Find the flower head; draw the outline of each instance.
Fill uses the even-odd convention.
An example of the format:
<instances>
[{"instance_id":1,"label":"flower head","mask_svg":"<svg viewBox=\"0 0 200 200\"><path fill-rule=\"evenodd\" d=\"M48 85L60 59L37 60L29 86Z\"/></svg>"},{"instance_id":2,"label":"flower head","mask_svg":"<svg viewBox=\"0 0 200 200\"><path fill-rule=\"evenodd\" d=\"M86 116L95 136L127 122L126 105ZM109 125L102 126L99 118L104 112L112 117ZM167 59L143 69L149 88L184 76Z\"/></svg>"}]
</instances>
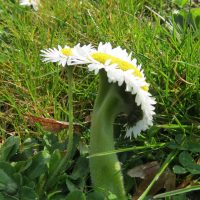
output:
<instances>
[{"instance_id":1,"label":"flower head","mask_svg":"<svg viewBox=\"0 0 200 200\"><path fill-rule=\"evenodd\" d=\"M20 0L19 3L20 5L25 6L32 6L34 10L36 10L37 12L40 2L39 0Z\"/></svg>"},{"instance_id":2,"label":"flower head","mask_svg":"<svg viewBox=\"0 0 200 200\"><path fill-rule=\"evenodd\" d=\"M45 50L41 50L42 54L41 55L43 58L43 62L56 62L64 67L65 67L67 63L67 65L71 65L70 62L70 60L72 60L76 58L77 56L80 60L83 56L84 58L86 56L85 52L90 53L92 50L93 49L91 45L85 45L81 47L80 44L79 44L72 48L68 46L64 46L64 48L62 48L59 44L58 48L50 48ZM79 64L81 64L80 62Z\"/></svg>"},{"instance_id":3,"label":"flower head","mask_svg":"<svg viewBox=\"0 0 200 200\"><path fill-rule=\"evenodd\" d=\"M137 106L142 112L142 117L137 121L129 121L128 126L126 137L131 137L133 134L136 138L140 133L141 131L145 131L147 128L153 124L153 115L155 114L154 109L155 100L148 91L149 89L149 85L146 81L146 79L140 65L137 64L137 60L130 58L132 54L128 54L126 50L124 50L120 47L113 48L109 42L104 44L100 43L97 50L92 49L89 53L85 48L82 52L84 56L79 56L76 52L79 52L78 47L76 49L75 56L68 60L68 64L72 65L81 64L88 64L88 69L96 74L102 69L106 71L109 83L116 83L120 86L125 85L125 91L135 96L135 102Z\"/></svg>"}]
</instances>

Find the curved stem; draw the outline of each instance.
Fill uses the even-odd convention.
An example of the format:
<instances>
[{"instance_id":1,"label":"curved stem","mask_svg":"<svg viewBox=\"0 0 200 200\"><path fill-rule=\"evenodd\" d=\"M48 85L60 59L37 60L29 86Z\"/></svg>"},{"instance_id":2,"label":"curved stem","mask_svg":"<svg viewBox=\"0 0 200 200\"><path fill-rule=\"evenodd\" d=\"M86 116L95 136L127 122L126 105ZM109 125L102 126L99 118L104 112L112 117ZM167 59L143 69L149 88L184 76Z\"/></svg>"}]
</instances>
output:
<instances>
[{"instance_id":1,"label":"curved stem","mask_svg":"<svg viewBox=\"0 0 200 200\"><path fill-rule=\"evenodd\" d=\"M105 78L105 74L101 73L100 76L101 76L99 92L97 96L93 113L91 130L90 147L90 155L103 152L114 150L113 123L118 113L121 112L122 107L121 99L118 94L119 87L114 84L109 84ZM116 195L118 199L122 200L126 200L126 198L123 183L123 178L121 172L121 168L116 154L111 154L113 155L109 155L97 157L90 157L90 166L91 176L92 182L96 190L100 189L102 192L102 190L106 193L110 192Z\"/></svg>"}]
</instances>

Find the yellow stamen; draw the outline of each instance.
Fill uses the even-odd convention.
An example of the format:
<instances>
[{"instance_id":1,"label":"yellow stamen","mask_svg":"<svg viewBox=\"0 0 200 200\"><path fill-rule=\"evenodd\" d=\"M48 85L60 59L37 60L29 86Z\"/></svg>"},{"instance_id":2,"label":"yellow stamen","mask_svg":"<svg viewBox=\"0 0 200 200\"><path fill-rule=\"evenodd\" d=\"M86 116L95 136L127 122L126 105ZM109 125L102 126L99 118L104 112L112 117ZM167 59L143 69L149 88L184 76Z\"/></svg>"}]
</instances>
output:
<instances>
[{"instance_id":1,"label":"yellow stamen","mask_svg":"<svg viewBox=\"0 0 200 200\"><path fill-rule=\"evenodd\" d=\"M71 48L65 48L67 49L63 49L61 50L62 54L64 54L66 56L72 56L73 55L72 50Z\"/></svg>"},{"instance_id":2,"label":"yellow stamen","mask_svg":"<svg viewBox=\"0 0 200 200\"><path fill-rule=\"evenodd\" d=\"M142 86L141 89L145 90L143 91L148 91L149 90L148 86Z\"/></svg>"},{"instance_id":3,"label":"yellow stamen","mask_svg":"<svg viewBox=\"0 0 200 200\"><path fill-rule=\"evenodd\" d=\"M92 58L98 61L103 64L108 60L110 60L110 64L117 64L120 69L124 71L126 71L132 69L134 70L133 74L138 77L141 78L143 78L142 73L132 64L128 62L114 56L108 55L110 54L96 52L92 54ZM148 86L144 86L140 88L144 90L147 91L148 91Z\"/></svg>"}]
</instances>

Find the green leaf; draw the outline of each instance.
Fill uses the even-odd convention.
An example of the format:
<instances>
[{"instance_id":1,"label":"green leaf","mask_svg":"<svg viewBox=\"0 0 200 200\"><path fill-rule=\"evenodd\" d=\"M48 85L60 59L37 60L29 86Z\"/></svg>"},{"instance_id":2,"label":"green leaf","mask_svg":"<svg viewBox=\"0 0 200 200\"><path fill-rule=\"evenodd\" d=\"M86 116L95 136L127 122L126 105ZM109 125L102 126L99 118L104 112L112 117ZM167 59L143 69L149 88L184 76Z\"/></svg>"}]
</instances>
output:
<instances>
[{"instance_id":1,"label":"green leaf","mask_svg":"<svg viewBox=\"0 0 200 200\"><path fill-rule=\"evenodd\" d=\"M192 165L190 164L195 162L194 161L190 154L186 151L184 151L180 153L179 156L179 161L184 167Z\"/></svg>"},{"instance_id":2,"label":"green leaf","mask_svg":"<svg viewBox=\"0 0 200 200\"><path fill-rule=\"evenodd\" d=\"M37 195L33 189L34 188L26 187L28 186L23 186L21 190L20 200L38 200L39 199Z\"/></svg>"},{"instance_id":3,"label":"green leaf","mask_svg":"<svg viewBox=\"0 0 200 200\"><path fill-rule=\"evenodd\" d=\"M190 154L188 152L184 151L185 152L180 153L179 157L179 161L190 173L195 174L200 174L200 165L197 165L194 161Z\"/></svg>"},{"instance_id":4,"label":"green leaf","mask_svg":"<svg viewBox=\"0 0 200 200\"><path fill-rule=\"evenodd\" d=\"M7 174L1 169L0 170L0 190L2 190L9 194L11 194L11 195L16 193L17 191L17 186L16 184L11 177Z\"/></svg>"},{"instance_id":5,"label":"green leaf","mask_svg":"<svg viewBox=\"0 0 200 200\"><path fill-rule=\"evenodd\" d=\"M10 174L10 175L15 173L15 170L13 166L8 162L0 161L0 169L2 169L5 173Z\"/></svg>"},{"instance_id":6,"label":"green leaf","mask_svg":"<svg viewBox=\"0 0 200 200\"><path fill-rule=\"evenodd\" d=\"M1 192L0 194L0 199L2 200L6 200L6 198Z\"/></svg>"},{"instance_id":7,"label":"green leaf","mask_svg":"<svg viewBox=\"0 0 200 200\"><path fill-rule=\"evenodd\" d=\"M185 6L188 2L188 0L173 0L173 3L180 7L181 7Z\"/></svg>"},{"instance_id":8,"label":"green leaf","mask_svg":"<svg viewBox=\"0 0 200 200\"><path fill-rule=\"evenodd\" d=\"M178 24L183 28L184 27L192 26L194 29L195 30L199 30L200 26L200 8L191 8L189 11L185 9L180 10L179 13L173 15L174 17L174 21Z\"/></svg>"},{"instance_id":9,"label":"green leaf","mask_svg":"<svg viewBox=\"0 0 200 200\"><path fill-rule=\"evenodd\" d=\"M66 185L67 187L70 192L77 191L79 189L77 184L74 184L71 180L67 178L66 181L65 179Z\"/></svg>"},{"instance_id":10,"label":"green leaf","mask_svg":"<svg viewBox=\"0 0 200 200\"><path fill-rule=\"evenodd\" d=\"M27 176L28 176L32 179L39 177L39 176L45 172L47 168L47 164L50 158L50 156L48 152L47 151L44 151L40 152L33 157L31 166L26 170L26 172Z\"/></svg>"},{"instance_id":11,"label":"green leaf","mask_svg":"<svg viewBox=\"0 0 200 200\"><path fill-rule=\"evenodd\" d=\"M192 152L200 152L200 144L199 143L189 142L188 145L188 150Z\"/></svg>"},{"instance_id":12,"label":"green leaf","mask_svg":"<svg viewBox=\"0 0 200 200\"><path fill-rule=\"evenodd\" d=\"M192 15L194 18L199 17L200 17L200 7L196 8L192 8L190 11Z\"/></svg>"},{"instance_id":13,"label":"green leaf","mask_svg":"<svg viewBox=\"0 0 200 200\"><path fill-rule=\"evenodd\" d=\"M187 169L190 173L195 174L200 174L200 165L194 164L189 165L191 166L187 166Z\"/></svg>"},{"instance_id":14,"label":"green leaf","mask_svg":"<svg viewBox=\"0 0 200 200\"><path fill-rule=\"evenodd\" d=\"M64 152L66 145L66 140L65 143L59 143L58 138L56 135L52 134L45 134L43 138L44 146L47 148L49 152L53 153L55 149L58 149L62 151L63 150Z\"/></svg>"},{"instance_id":15,"label":"green leaf","mask_svg":"<svg viewBox=\"0 0 200 200\"><path fill-rule=\"evenodd\" d=\"M51 197L50 197L46 200L66 200L66 196L65 195L61 195L57 194L58 195L55 195Z\"/></svg>"},{"instance_id":16,"label":"green leaf","mask_svg":"<svg viewBox=\"0 0 200 200\"><path fill-rule=\"evenodd\" d=\"M167 147L171 149L180 149L180 145L179 145L174 141L172 141L168 143Z\"/></svg>"},{"instance_id":17,"label":"green leaf","mask_svg":"<svg viewBox=\"0 0 200 200\"><path fill-rule=\"evenodd\" d=\"M93 192L92 192L87 195L87 200L105 200L105 198L103 194L99 192L95 192L97 191Z\"/></svg>"},{"instance_id":18,"label":"green leaf","mask_svg":"<svg viewBox=\"0 0 200 200\"><path fill-rule=\"evenodd\" d=\"M14 181L16 182L18 186L21 186L23 183L23 178L21 174L19 173L15 173L13 176Z\"/></svg>"},{"instance_id":19,"label":"green leaf","mask_svg":"<svg viewBox=\"0 0 200 200\"><path fill-rule=\"evenodd\" d=\"M89 164L88 159L84 157L80 157L77 162L75 166L71 176L70 177L71 179L76 180L80 178L84 178L89 172Z\"/></svg>"},{"instance_id":20,"label":"green leaf","mask_svg":"<svg viewBox=\"0 0 200 200\"><path fill-rule=\"evenodd\" d=\"M14 168L17 170L15 171L22 172L23 172L31 166L32 162L32 161L33 160L29 159L25 161L19 161L15 163L14 164Z\"/></svg>"},{"instance_id":21,"label":"green leaf","mask_svg":"<svg viewBox=\"0 0 200 200\"><path fill-rule=\"evenodd\" d=\"M189 151L194 152L198 152L199 154L200 150L200 144L199 146L200 141L195 141L195 143L193 139L193 142L191 139L185 138L185 140L181 134L180 134L176 136L175 141L170 141L172 142L168 143L168 147L172 149L186 150Z\"/></svg>"},{"instance_id":22,"label":"green leaf","mask_svg":"<svg viewBox=\"0 0 200 200\"><path fill-rule=\"evenodd\" d=\"M36 187L37 182L35 182L28 177L24 175L23 178L23 185L26 185L27 187L34 188Z\"/></svg>"},{"instance_id":23,"label":"green leaf","mask_svg":"<svg viewBox=\"0 0 200 200\"><path fill-rule=\"evenodd\" d=\"M49 166L49 175L50 177L52 173L53 175L53 173L58 166L61 161L62 157L60 152L57 148L53 153L50 159Z\"/></svg>"},{"instance_id":24,"label":"green leaf","mask_svg":"<svg viewBox=\"0 0 200 200\"><path fill-rule=\"evenodd\" d=\"M5 161L9 161L13 155L15 155L19 148L20 142L20 138L16 136L10 136L5 142L1 148L0 153L0 160Z\"/></svg>"},{"instance_id":25,"label":"green leaf","mask_svg":"<svg viewBox=\"0 0 200 200\"><path fill-rule=\"evenodd\" d=\"M12 198L12 196L1 193L0 194L0 200L17 200L19 199L14 196Z\"/></svg>"},{"instance_id":26,"label":"green leaf","mask_svg":"<svg viewBox=\"0 0 200 200\"><path fill-rule=\"evenodd\" d=\"M48 192L47 200L65 200L66 196L67 195L62 194L62 191L60 190L54 190L56 191Z\"/></svg>"},{"instance_id":27,"label":"green leaf","mask_svg":"<svg viewBox=\"0 0 200 200\"><path fill-rule=\"evenodd\" d=\"M68 177L65 182L66 182L67 187L69 191L81 190L85 187L86 181L87 180L85 180L88 175L89 171L89 168L88 159L87 159L84 157L80 157L77 162L71 175L69 176Z\"/></svg>"},{"instance_id":28,"label":"green leaf","mask_svg":"<svg viewBox=\"0 0 200 200\"><path fill-rule=\"evenodd\" d=\"M175 136L175 140L177 144L181 144L184 140L184 137L186 137L182 134L178 134Z\"/></svg>"},{"instance_id":29,"label":"green leaf","mask_svg":"<svg viewBox=\"0 0 200 200\"><path fill-rule=\"evenodd\" d=\"M187 200L188 198L187 199L186 194L181 194L173 196L173 200Z\"/></svg>"},{"instance_id":30,"label":"green leaf","mask_svg":"<svg viewBox=\"0 0 200 200\"><path fill-rule=\"evenodd\" d=\"M174 173L179 174L184 174L188 171L186 169L178 165L175 165L173 168Z\"/></svg>"},{"instance_id":31,"label":"green leaf","mask_svg":"<svg viewBox=\"0 0 200 200\"><path fill-rule=\"evenodd\" d=\"M86 200L85 194L83 192L79 191L74 191L75 192L71 192L69 195L68 193L66 200Z\"/></svg>"},{"instance_id":32,"label":"green leaf","mask_svg":"<svg viewBox=\"0 0 200 200\"><path fill-rule=\"evenodd\" d=\"M37 150L39 145L37 140L33 138L27 138L23 143L22 155L26 158L28 158L33 156L33 150L35 151Z\"/></svg>"},{"instance_id":33,"label":"green leaf","mask_svg":"<svg viewBox=\"0 0 200 200\"><path fill-rule=\"evenodd\" d=\"M200 147L199 142L195 141L196 142L189 140L191 139L186 139L184 144L183 144L181 148L183 151L183 149L188 151L195 152L200 152Z\"/></svg>"}]
</instances>

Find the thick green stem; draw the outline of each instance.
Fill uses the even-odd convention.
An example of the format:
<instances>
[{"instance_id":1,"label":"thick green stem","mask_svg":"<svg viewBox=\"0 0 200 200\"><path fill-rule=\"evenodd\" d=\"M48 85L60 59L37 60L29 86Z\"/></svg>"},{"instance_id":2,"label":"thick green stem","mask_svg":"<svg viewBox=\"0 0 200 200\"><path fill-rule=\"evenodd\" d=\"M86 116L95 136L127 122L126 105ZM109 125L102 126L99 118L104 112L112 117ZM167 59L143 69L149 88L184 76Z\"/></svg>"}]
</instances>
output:
<instances>
[{"instance_id":1,"label":"thick green stem","mask_svg":"<svg viewBox=\"0 0 200 200\"><path fill-rule=\"evenodd\" d=\"M109 84L105 78L105 74L101 73L100 86L98 96L97 96L93 113L91 130L90 147L90 155L103 152L114 150L113 124L116 117L122 109L122 101L119 94L119 89L117 85L113 84ZM96 190L104 191L106 195L106 193L111 192L116 195L118 200L126 200L123 182L123 178L121 172L121 168L116 154L111 154L113 155L109 155L103 156L90 158L90 165L91 177L94 188Z\"/></svg>"}]
</instances>

